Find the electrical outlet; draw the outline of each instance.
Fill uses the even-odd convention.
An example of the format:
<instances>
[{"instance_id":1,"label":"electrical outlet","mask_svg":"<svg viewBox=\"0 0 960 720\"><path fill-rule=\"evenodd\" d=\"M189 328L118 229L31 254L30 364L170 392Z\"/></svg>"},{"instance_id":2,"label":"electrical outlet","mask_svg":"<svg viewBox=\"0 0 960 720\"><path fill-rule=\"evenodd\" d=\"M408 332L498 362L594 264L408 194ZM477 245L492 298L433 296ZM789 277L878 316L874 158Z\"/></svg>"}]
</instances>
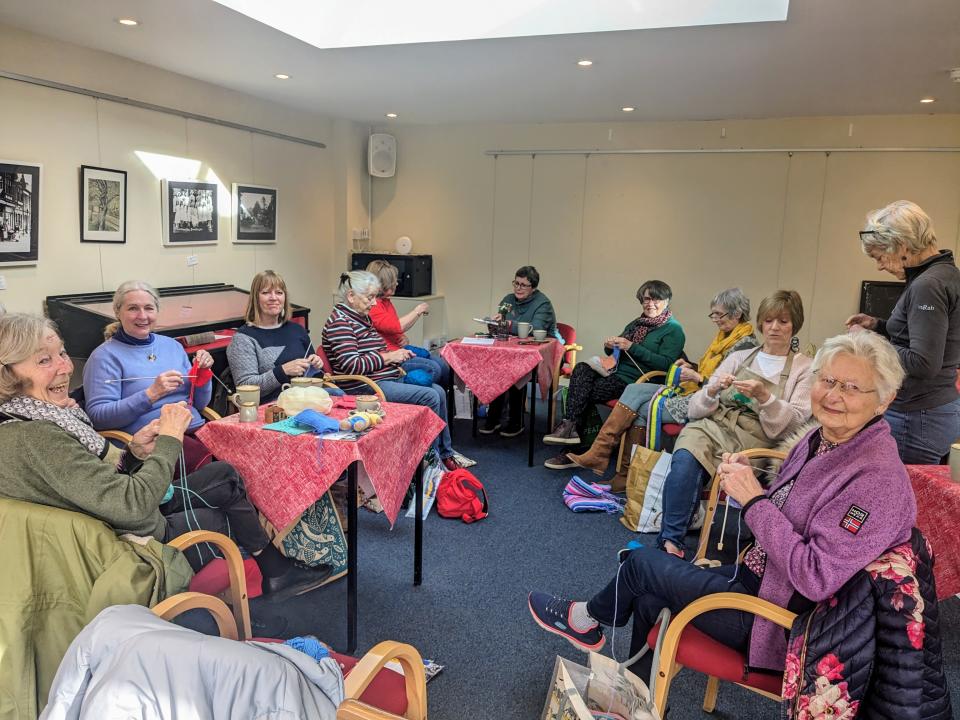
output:
<instances>
[{"instance_id":1,"label":"electrical outlet","mask_svg":"<svg viewBox=\"0 0 960 720\"><path fill-rule=\"evenodd\" d=\"M188 267L193 267L199 264L198 256L194 255L191 255L186 258L186 263Z\"/></svg>"},{"instance_id":2,"label":"electrical outlet","mask_svg":"<svg viewBox=\"0 0 960 720\"><path fill-rule=\"evenodd\" d=\"M5 276L1 275L0 276L0 290L3 290L7 289L6 281Z\"/></svg>"},{"instance_id":3,"label":"electrical outlet","mask_svg":"<svg viewBox=\"0 0 960 720\"><path fill-rule=\"evenodd\" d=\"M359 228L353 228L352 231L352 239L354 240L358 240L362 239L362 230Z\"/></svg>"}]
</instances>

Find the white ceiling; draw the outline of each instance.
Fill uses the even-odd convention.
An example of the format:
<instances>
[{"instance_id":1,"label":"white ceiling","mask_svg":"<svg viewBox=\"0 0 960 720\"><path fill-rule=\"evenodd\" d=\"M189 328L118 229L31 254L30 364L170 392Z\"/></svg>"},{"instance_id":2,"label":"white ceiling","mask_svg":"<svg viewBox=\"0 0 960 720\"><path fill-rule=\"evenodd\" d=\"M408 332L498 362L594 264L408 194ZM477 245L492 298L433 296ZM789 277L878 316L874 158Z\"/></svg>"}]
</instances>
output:
<instances>
[{"instance_id":1,"label":"white ceiling","mask_svg":"<svg viewBox=\"0 0 960 720\"><path fill-rule=\"evenodd\" d=\"M687 120L869 114L960 113L960 84L950 82L948 70L960 66L960 0L793 0L787 22L498 39L321 50L208 0L0 0L0 22L129 58L281 103L327 115L383 124L386 111L399 113L399 123L574 122L638 120ZM126 16L136 17L143 24L130 30L119 26L114 19ZM592 68L580 69L575 61L583 56L595 60ZM939 98L934 105L918 104L926 94ZM628 116L619 110L626 104L638 108ZM274 73L291 74L292 80L276 80Z\"/></svg>"}]
</instances>

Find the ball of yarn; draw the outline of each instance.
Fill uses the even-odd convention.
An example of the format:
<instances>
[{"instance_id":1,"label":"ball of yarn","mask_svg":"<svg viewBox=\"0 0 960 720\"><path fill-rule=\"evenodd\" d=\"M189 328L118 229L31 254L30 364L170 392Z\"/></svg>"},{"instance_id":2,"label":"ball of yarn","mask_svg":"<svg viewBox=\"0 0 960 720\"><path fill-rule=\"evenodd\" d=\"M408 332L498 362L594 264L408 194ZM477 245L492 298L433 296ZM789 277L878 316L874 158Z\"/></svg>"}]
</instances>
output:
<instances>
[{"instance_id":1,"label":"ball of yarn","mask_svg":"<svg viewBox=\"0 0 960 720\"><path fill-rule=\"evenodd\" d=\"M427 371L419 368L410 371L405 375L404 382L407 384L411 384L428 387L432 386L433 382L432 375Z\"/></svg>"}]
</instances>

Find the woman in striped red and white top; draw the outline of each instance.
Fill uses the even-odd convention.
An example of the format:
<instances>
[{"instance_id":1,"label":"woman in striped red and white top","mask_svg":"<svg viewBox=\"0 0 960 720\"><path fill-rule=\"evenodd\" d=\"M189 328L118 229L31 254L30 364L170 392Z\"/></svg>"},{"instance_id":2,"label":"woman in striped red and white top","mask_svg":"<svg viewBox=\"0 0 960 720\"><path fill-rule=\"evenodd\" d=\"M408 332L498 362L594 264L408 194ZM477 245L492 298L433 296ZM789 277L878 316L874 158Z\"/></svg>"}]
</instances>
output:
<instances>
[{"instance_id":1,"label":"woman in striped red and white top","mask_svg":"<svg viewBox=\"0 0 960 720\"><path fill-rule=\"evenodd\" d=\"M448 423L446 395L442 387L436 384L428 387L404 383L398 366L411 357L411 352L404 349L389 351L383 338L372 325L369 316L370 308L375 305L381 288L379 280L374 274L364 271L353 271L341 275L337 295L337 302L322 331L322 345L335 373L363 375L378 383L388 401L427 406ZM450 471L458 468L447 423L434 443L445 467ZM362 393L366 386L360 383L344 383L340 386L349 394Z\"/></svg>"}]
</instances>

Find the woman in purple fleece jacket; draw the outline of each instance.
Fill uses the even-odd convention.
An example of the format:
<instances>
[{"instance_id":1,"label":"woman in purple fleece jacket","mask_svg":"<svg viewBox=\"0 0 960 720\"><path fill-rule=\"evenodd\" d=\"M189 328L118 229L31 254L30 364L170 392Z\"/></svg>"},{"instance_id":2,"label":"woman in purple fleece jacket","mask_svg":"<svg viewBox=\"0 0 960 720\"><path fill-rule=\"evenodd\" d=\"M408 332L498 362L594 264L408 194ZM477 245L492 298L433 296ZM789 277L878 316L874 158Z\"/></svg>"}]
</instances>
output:
<instances>
[{"instance_id":1,"label":"woman in purple fleece jacket","mask_svg":"<svg viewBox=\"0 0 960 720\"><path fill-rule=\"evenodd\" d=\"M790 453L773 484L764 492L747 460L738 454L726 454L718 470L724 491L743 506L742 517L757 539L740 566L701 569L664 552L648 548L633 551L610 583L588 602L573 602L538 592L530 593L528 606L537 624L583 649L598 650L606 641L599 625L623 626L633 617L631 656L640 651L661 609L669 608L674 614L699 597L719 592L749 593L799 613L836 592L857 572L892 546L908 541L916 518L915 497L884 414L905 376L895 350L887 341L871 331L828 339L811 366L816 378L811 390L812 413L821 426L807 434ZM750 667L783 671L787 637L780 627L742 611L722 610L701 615L692 624L715 639L748 655ZM631 667L642 677L650 676L651 653L647 653Z\"/></svg>"}]
</instances>

